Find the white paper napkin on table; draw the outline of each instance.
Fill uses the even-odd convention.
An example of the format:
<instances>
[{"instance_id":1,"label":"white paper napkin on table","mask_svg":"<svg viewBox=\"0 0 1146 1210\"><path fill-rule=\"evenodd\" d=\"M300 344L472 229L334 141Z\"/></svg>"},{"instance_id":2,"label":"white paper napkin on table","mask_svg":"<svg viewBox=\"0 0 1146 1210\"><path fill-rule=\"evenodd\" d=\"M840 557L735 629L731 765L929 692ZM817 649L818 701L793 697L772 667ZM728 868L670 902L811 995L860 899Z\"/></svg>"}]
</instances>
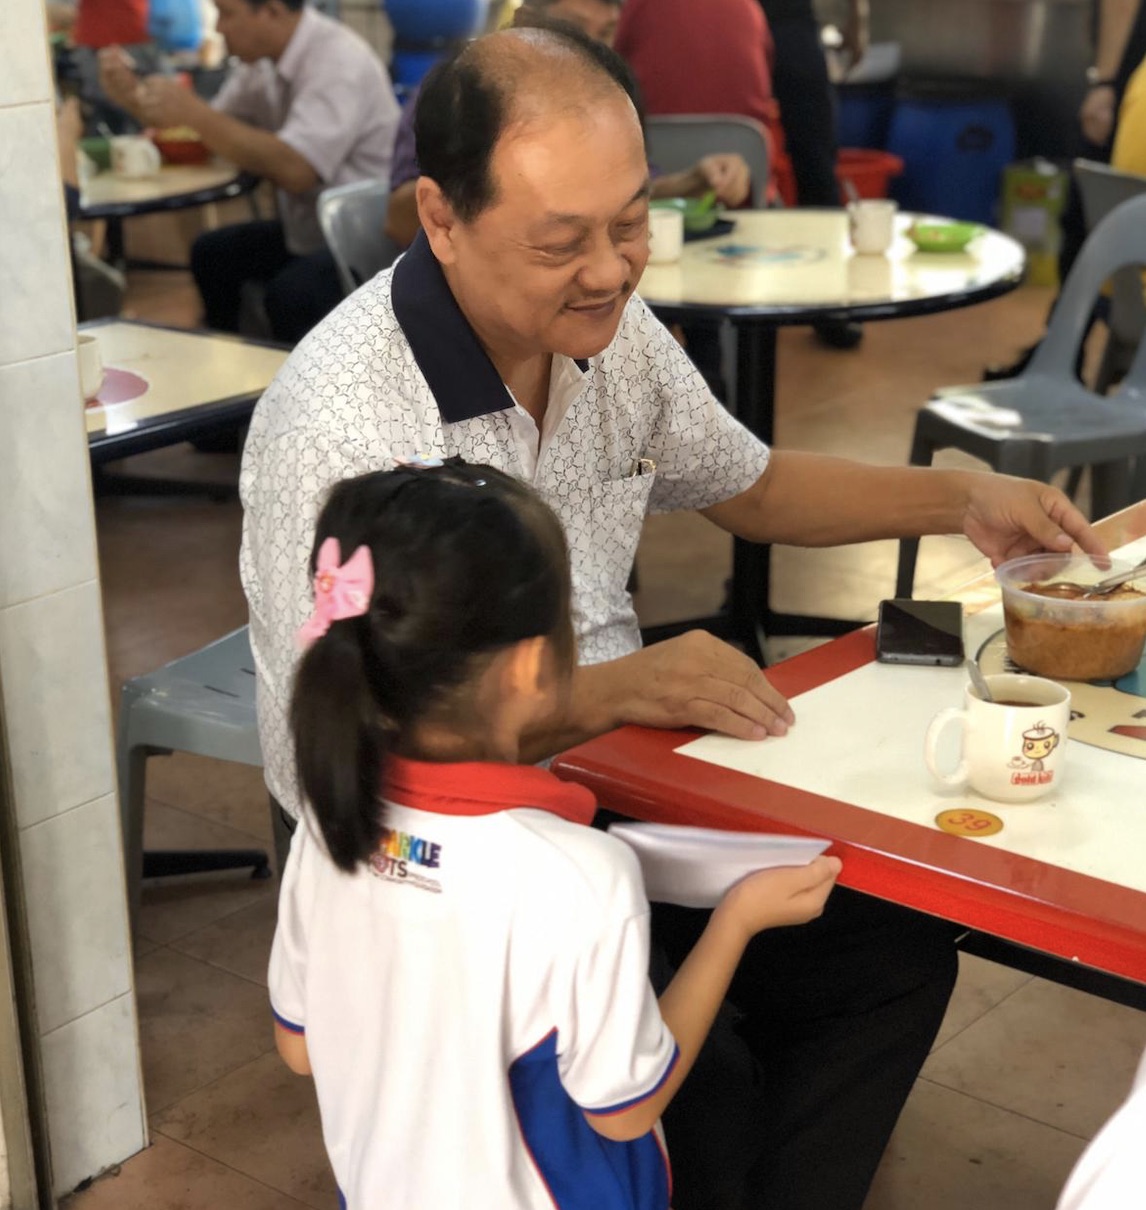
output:
<instances>
[{"instance_id":1,"label":"white paper napkin on table","mask_svg":"<svg viewBox=\"0 0 1146 1210\"><path fill-rule=\"evenodd\" d=\"M633 849L641 864L648 900L695 908L713 908L731 885L754 871L776 867L806 865L829 847L831 841L813 838L728 831L696 827L635 822L611 824L608 831Z\"/></svg>"}]
</instances>

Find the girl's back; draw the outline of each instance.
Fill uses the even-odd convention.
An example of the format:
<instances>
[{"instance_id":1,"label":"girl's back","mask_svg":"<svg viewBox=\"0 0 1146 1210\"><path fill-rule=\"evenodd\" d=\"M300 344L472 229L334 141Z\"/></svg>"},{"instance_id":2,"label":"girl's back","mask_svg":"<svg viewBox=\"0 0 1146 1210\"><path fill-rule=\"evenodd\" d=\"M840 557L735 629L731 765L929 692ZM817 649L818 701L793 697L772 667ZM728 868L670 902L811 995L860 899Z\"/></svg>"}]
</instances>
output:
<instances>
[{"instance_id":1,"label":"girl's back","mask_svg":"<svg viewBox=\"0 0 1146 1210\"><path fill-rule=\"evenodd\" d=\"M431 764L392 760L388 772L385 840L368 865L349 875L337 869L309 827L299 828L284 879L270 979L272 1002L282 1025L305 1027L332 1165L350 1210L447 1208L668 1207L668 1173L660 1142L652 1133L632 1143L615 1143L592 1131L580 1111L624 1107L660 1086L677 1052L646 979L648 910L634 858L626 847L587 826L593 805L587 793L535 768L488 764Z\"/></svg>"}]
</instances>

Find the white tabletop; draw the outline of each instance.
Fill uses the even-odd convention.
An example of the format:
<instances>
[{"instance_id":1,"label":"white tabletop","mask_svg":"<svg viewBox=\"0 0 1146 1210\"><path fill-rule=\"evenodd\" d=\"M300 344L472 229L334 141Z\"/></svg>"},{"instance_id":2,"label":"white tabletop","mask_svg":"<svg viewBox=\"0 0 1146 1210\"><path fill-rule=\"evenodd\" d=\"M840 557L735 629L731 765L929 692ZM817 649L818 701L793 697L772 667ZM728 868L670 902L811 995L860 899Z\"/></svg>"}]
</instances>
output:
<instances>
[{"instance_id":1,"label":"white tabletop","mask_svg":"<svg viewBox=\"0 0 1146 1210\"><path fill-rule=\"evenodd\" d=\"M99 207L127 205L150 205L198 194L206 190L222 190L238 181L240 172L233 164L219 159L201 165L165 165L156 173L143 177L124 177L109 171L100 172L87 180L81 188L81 211Z\"/></svg>"},{"instance_id":2,"label":"white tabletop","mask_svg":"<svg viewBox=\"0 0 1146 1210\"><path fill-rule=\"evenodd\" d=\"M808 310L842 308L861 315L867 309L872 317L908 314L980 300L1019 283L1025 260L1022 245L1008 236L986 228L962 253L919 253L903 232L917 216L905 213L897 215L897 238L886 254L856 254L849 243L846 213L839 210L777 209L728 212L736 226L727 236L686 242L679 262L647 265L637 290L652 306L694 305L782 318Z\"/></svg>"}]
</instances>

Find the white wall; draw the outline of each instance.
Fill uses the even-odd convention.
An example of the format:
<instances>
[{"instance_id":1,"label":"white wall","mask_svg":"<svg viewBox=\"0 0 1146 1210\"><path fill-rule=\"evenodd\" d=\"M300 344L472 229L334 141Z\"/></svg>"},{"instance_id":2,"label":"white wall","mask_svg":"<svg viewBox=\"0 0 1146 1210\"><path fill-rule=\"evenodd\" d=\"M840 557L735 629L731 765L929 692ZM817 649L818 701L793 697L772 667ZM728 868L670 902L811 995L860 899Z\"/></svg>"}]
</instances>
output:
<instances>
[{"instance_id":1,"label":"white wall","mask_svg":"<svg viewBox=\"0 0 1146 1210\"><path fill-rule=\"evenodd\" d=\"M90 477L74 347L74 319L55 138L54 109L42 0L0 0L0 301L0 691L7 727L29 929L55 1188L57 1194L143 1148L146 1140L110 725L110 715Z\"/></svg>"}]
</instances>

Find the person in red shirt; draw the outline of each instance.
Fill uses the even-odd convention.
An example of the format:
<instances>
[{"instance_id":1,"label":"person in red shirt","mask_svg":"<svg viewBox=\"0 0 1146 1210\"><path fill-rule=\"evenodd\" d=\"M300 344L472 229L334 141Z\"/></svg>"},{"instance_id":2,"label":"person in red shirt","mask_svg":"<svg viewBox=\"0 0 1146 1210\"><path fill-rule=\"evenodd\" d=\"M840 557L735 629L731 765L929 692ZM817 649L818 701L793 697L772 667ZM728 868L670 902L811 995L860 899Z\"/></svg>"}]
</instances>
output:
<instances>
[{"instance_id":1,"label":"person in red shirt","mask_svg":"<svg viewBox=\"0 0 1146 1210\"><path fill-rule=\"evenodd\" d=\"M648 114L736 114L752 118L770 128L778 119L771 81L772 39L764 14L755 0L707 0L703 6L692 0L625 0L614 45L636 75Z\"/></svg>"}]
</instances>

